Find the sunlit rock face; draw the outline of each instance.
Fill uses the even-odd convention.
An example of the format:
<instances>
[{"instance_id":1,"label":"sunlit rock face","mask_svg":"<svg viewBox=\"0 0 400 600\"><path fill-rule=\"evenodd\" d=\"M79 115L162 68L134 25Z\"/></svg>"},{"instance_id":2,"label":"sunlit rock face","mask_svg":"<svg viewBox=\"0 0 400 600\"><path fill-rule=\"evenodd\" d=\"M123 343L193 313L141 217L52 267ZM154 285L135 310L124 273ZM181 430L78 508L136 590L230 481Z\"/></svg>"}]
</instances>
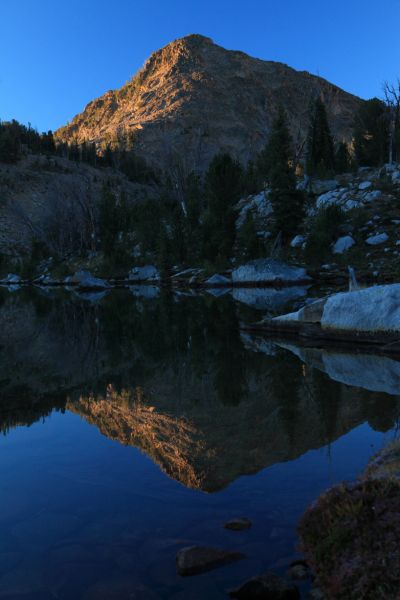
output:
<instances>
[{"instance_id":1,"label":"sunlit rock face","mask_svg":"<svg viewBox=\"0 0 400 600\"><path fill-rule=\"evenodd\" d=\"M81 114L77 115L70 124L58 130L57 136L59 140L80 142L90 140L105 144L114 141L123 134L132 133L136 151L150 160L153 164L167 166L173 164L177 157L189 168L203 169L218 151L226 151L245 162L264 145L273 120L280 104L286 109L294 139L304 139L308 125L307 113L311 99L321 95L326 105L333 132L337 139L351 140L354 113L361 101L327 81L303 71L299 72L281 63L255 59L242 52L226 50L202 35L191 35L175 41L153 53L140 71L119 90L110 91L89 103Z\"/></svg>"}]
</instances>

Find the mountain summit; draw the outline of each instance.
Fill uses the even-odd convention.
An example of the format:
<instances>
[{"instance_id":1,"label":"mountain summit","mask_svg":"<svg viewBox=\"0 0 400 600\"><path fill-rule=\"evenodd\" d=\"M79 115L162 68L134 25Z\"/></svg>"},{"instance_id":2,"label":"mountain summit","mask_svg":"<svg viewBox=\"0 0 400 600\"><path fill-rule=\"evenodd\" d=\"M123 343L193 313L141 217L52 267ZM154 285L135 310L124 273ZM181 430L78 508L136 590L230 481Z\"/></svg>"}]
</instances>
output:
<instances>
[{"instance_id":1,"label":"mountain summit","mask_svg":"<svg viewBox=\"0 0 400 600\"><path fill-rule=\"evenodd\" d=\"M316 96L321 96L326 104L332 130L337 140L350 140L354 113L361 100L323 79L306 72L299 72L282 63L253 58L240 51L231 51L218 46L209 38L197 34L193 34L174 41L152 54L143 67L131 80L118 90L109 91L91 103L67 125L56 132L57 139L69 142L96 141L99 145L113 144L129 135L137 152L154 164L168 168L179 164L188 169L204 169L217 151L226 151L245 162L263 147L280 103L286 110L294 139L299 147L303 143L308 127L308 111L310 103Z\"/></svg>"}]
</instances>

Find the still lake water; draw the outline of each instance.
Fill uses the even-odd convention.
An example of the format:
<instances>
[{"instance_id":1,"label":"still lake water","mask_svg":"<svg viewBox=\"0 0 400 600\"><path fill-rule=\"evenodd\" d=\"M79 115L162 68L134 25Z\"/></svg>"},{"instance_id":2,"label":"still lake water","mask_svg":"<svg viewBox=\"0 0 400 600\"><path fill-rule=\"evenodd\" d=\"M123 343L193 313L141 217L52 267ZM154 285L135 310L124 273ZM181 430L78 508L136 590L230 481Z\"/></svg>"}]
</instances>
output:
<instances>
[{"instance_id":1,"label":"still lake water","mask_svg":"<svg viewBox=\"0 0 400 600\"><path fill-rule=\"evenodd\" d=\"M299 287L286 291L240 290L220 297L175 295L149 287L109 293L106 297L84 297L55 290L43 291L24 288L12 292L0 290L0 528L0 598L32 600L227 599L226 591L247 578L271 569L282 575L297 554L296 524L306 507L329 485L359 475L372 454L396 435L400 406L400 364L391 359L303 349L250 336L240 330L240 325L300 304L308 291ZM239 550L248 555L244 561L195 577L181 578L175 573L175 554L181 547L199 544ZM254 523L249 531L234 532L223 529L225 521L244 515Z\"/></svg>"}]
</instances>

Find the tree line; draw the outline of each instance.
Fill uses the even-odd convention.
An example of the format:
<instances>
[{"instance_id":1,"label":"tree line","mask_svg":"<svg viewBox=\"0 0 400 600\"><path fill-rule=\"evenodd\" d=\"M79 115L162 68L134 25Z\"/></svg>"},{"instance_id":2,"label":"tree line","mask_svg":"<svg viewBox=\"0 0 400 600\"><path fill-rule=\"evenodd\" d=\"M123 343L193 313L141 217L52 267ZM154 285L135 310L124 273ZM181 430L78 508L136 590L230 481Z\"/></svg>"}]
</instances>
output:
<instances>
[{"instance_id":1,"label":"tree line","mask_svg":"<svg viewBox=\"0 0 400 600\"><path fill-rule=\"evenodd\" d=\"M108 185L104 185L96 214L98 247L111 265L130 265L135 247L139 256L155 260L166 275L174 265L206 265L225 270L235 260L247 260L265 255L271 248L271 241L279 235L284 245L298 232L304 219L308 190L298 190L298 170L303 170L307 178L326 178L338 173L350 172L360 166L376 167L400 157L400 140L399 95L395 87L386 86L386 101L375 98L361 103L355 117L353 144L335 141L330 129L326 108L321 98L317 98L310 107L309 124L305 153L300 162L296 155L285 112L281 106L277 112L265 147L245 167L227 153L216 154L203 176L193 172L184 177L178 192L169 172L155 172L135 153L133 137L121 138L115 145L107 144L100 153L94 143L56 143L51 131L42 134L15 121L0 123L0 162L17 162L26 151L48 155L60 156L100 168L112 167L124 172L130 180L142 183L156 183L161 193L160 199L138 203L129 202L125 192L118 194ZM241 198L256 194L266 189L273 209L273 221L268 222L269 238L259 234L267 231L267 224L256 220L261 218L248 209L241 225L237 227L239 211L238 204Z\"/></svg>"}]
</instances>

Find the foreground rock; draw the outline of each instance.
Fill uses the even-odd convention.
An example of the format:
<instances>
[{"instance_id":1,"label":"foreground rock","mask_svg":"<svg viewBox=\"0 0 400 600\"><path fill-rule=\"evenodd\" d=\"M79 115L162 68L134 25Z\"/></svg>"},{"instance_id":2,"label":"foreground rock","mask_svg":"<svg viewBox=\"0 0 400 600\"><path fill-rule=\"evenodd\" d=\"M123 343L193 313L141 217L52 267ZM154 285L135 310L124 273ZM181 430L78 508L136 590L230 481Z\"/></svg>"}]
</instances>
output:
<instances>
[{"instance_id":1,"label":"foreground rock","mask_svg":"<svg viewBox=\"0 0 400 600\"><path fill-rule=\"evenodd\" d=\"M239 531L249 529L251 528L252 524L250 520L246 518L237 518L229 521L224 524L224 528L227 529L235 531Z\"/></svg>"},{"instance_id":2,"label":"foreground rock","mask_svg":"<svg viewBox=\"0 0 400 600\"><path fill-rule=\"evenodd\" d=\"M316 584L327 598L334 598L350 600L370 599L379 600L398 600L400 585L400 554L399 550L400 528L400 481L387 477L378 479L368 479L336 486L321 496L306 512L300 524L299 531L302 543L302 548L316 577Z\"/></svg>"},{"instance_id":3,"label":"foreground rock","mask_svg":"<svg viewBox=\"0 0 400 600\"><path fill-rule=\"evenodd\" d=\"M376 286L354 291L334 294L310 304L295 312L286 314L263 322L253 327L258 328L266 331L311 338L361 343L380 344L388 351L398 353L400 349L400 284Z\"/></svg>"},{"instance_id":4,"label":"foreground rock","mask_svg":"<svg viewBox=\"0 0 400 600\"><path fill-rule=\"evenodd\" d=\"M273 573L266 573L266 574L258 576L246 582L236 590L230 591L230 597L242 600L296 600L300 598L299 592L296 586L290 583Z\"/></svg>"},{"instance_id":5,"label":"foreground rock","mask_svg":"<svg viewBox=\"0 0 400 600\"><path fill-rule=\"evenodd\" d=\"M300 267L291 266L279 261L272 259L257 259L239 267L232 272L232 282L237 285L240 284L263 284L284 283L289 284L293 283L306 282L310 281L310 277L307 274L305 269Z\"/></svg>"},{"instance_id":6,"label":"foreground rock","mask_svg":"<svg viewBox=\"0 0 400 600\"><path fill-rule=\"evenodd\" d=\"M239 552L233 552L210 547L191 546L183 549L179 551L176 558L177 570L180 575L185 576L197 575L237 561L245 558L245 555Z\"/></svg>"}]
</instances>

